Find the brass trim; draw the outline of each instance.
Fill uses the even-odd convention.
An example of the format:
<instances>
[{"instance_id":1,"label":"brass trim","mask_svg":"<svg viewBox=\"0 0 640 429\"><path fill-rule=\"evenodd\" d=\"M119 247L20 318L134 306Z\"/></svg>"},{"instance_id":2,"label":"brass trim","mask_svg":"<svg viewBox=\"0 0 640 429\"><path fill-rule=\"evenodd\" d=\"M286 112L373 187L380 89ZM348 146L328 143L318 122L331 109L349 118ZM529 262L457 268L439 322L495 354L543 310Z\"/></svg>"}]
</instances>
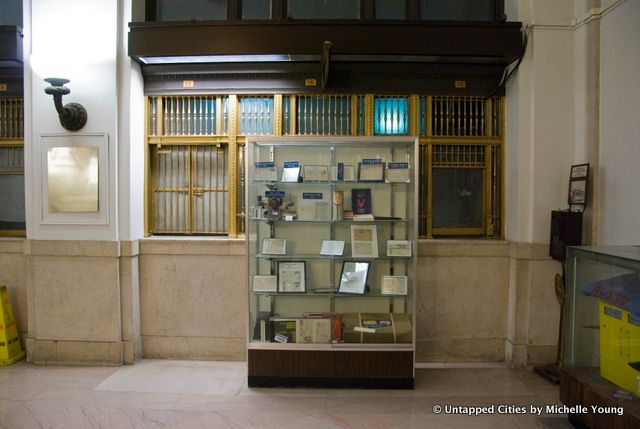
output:
<instances>
[{"instance_id":1,"label":"brass trim","mask_svg":"<svg viewBox=\"0 0 640 429\"><path fill-rule=\"evenodd\" d=\"M0 230L0 237L26 237L26 230Z\"/></svg>"},{"instance_id":2,"label":"brass trim","mask_svg":"<svg viewBox=\"0 0 640 429\"><path fill-rule=\"evenodd\" d=\"M10 139L0 138L0 147L20 147L24 146L24 139Z\"/></svg>"},{"instance_id":3,"label":"brass trim","mask_svg":"<svg viewBox=\"0 0 640 429\"><path fill-rule=\"evenodd\" d=\"M433 201L432 172L433 170L431 166L433 157L433 148L432 144L427 144L427 155L426 159L428 164L426 169L427 173L427 182L426 191L427 195L423 197L427 199L427 207L426 220L427 224L426 233L427 238L433 238L433 229L432 225L433 213Z\"/></svg>"},{"instance_id":4,"label":"brass trim","mask_svg":"<svg viewBox=\"0 0 640 429\"><path fill-rule=\"evenodd\" d=\"M355 95L351 95L350 108L350 135L357 136L358 134L358 95L354 94Z\"/></svg>"},{"instance_id":5,"label":"brass trim","mask_svg":"<svg viewBox=\"0 0 640 429\"><path fill-rule=\"evenodd\" d=\"M229 136L223 136L219 135L217 136L151 136L147 138L147 143L153 145L187 145L191 146L196 145L206 145L206 146L218 144L227 144L229 140Z\"/></svg>"},{"instance_id":6,"label":"brass trim","mask_svg":"<svg viewBox=\"0 0 640 429\"><path fill-rule=\"evenodd\" d=\"M432 103L433 97L431 96L427 96L426 99L426 119L425 117L426 123L426 136L429 137L433 136L433 123L432 118L433 112Z\"/></svg>"},{"instance_id":7,"label":"brass trim","mask_svg":"<svg viewBox=\"0 0 640 429\"><path fill-rule=\"evenodd\" d=\"M420 144L440 144L463 145L498 145L502 144L502 140L497 137L446 137L433 136L431 137L419 137Z\"/></svg>"},{"instance_id":8,"label":"brass trim","mask_svg":"<svg viewBox=\"0 0 640 429\"><path fill-rule=\"evenodd\" d=\"M493 211L492 196L494 191L492 178L493 146L489 145L485 149L484 185L483 186L483 226L485 230L484 233L487 236L493 236Z\"/></svg>"},{"instance_id":9,"label":"brass trim","mask_svg":"<svg viewBox=\"0 0 640 429\"><path fill-rule=\"evenodd\" d=\"M414 136L418 136L420 133L420 97L417 95L410 95L409 98L408 108L409 120L408 134Z\"/></svg>"},{"instance_id":10,"label":"brass trim","mask_svg":"<svg viewBox=\"0 0 640 429\"><path fill-rule=\"evenodd\" d=\"M433 236L444 235L451 235L449 236L458 235L483 235L485 230L484 226L475 228L471 227L459 227L461 228L453 227L449 227L447 228L432 228L432 232Z\"/></svg>"},{"instance_id":11,"label":"brass trim","mask_svg":"<svg viewBox=\"0 0 640 429\"><path fill-rule=\"evenodd\" d=\"M274 120L273 130L275 136L283 136L282 128L283 106L283 98L282 94L275 94L274 97L274 112L273 110Z\"/></svg>"},{"instance_id":12,"label":"brass trim","mask_svg":"<svg viewBox=\"0 0 640 429\"><path fill-rule=\"evenodd\" d=\"M500 149L501 177L499 178L501 186L501 190L500 211L501 215L500 222L500 238L504 240L506 233L506 161L506 107L506 97L501 97L501 145Z\"/></svg>"},{"instance_id":13,"label":"brass trim","mask_svg":"<svg viewBox=\"0 0 640 429\"><path fill-rule=\"evenodd\" d=\"M152 219L152 213L150 201L151 197L152 184L150 182L150 176L151 164L149 144L144 144L144 157L145 161L144 170L144 202L143 200L144 213L143 217L144 223L144 233L145 237L150 235L150 230ZM145 138L145 142L148 142L149 138L149 110L151 100L149 96L144 96L145 110L145 127L144 132ZM159 123L158 119L156 119L156 125Z\"/></svg>"},{"instance_id":14,"label":"brass trim","mask_svg":"<svg viewBox=\"0 0 640 429\"><path fill-rule=\"evenodd\" d=\"M228 217L229 221L228 232L230 238L234 238L238 236L237 219L237 176L238 170L237 161L237 143L236 139L237 133L238 115L239 113L237 108L238 104L238 100L237 95L229 95L229 125L228 129L229 139L229 143L228 162L229 166L228 177L229 190L228 197Z\"/></svg>"},{"instance_id":15,"label":"brass trim","mask_svg":"<svg viewBox=\"0 0 640 429\"><path fill-rule=\"evenodd\" d=\"M298 130L297 105L297 96L292 94L289 98L290 108L290 115L289 122L290 126L289 135L297 135Z\"/></svg>"},{"instance_id":16,"label":"brass trim","mask_svg":"<svg viewBox=\"0 0 640 429\"><path fill-rule=\"evenodd\" d=\"M374 94L365 94L365 136L373 136L375 131L374 122L375 107L374 104Z\"/></svg>"}]
</instances>

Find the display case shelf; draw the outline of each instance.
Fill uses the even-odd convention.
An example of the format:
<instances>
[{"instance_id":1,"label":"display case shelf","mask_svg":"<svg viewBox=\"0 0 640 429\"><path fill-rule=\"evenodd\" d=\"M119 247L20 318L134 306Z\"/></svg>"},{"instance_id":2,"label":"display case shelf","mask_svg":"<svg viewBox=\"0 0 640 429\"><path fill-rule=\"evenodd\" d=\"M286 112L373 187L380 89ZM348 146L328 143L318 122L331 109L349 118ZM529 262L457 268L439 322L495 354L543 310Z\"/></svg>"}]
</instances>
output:
<instances>
[{"instance_id":1,"label":"display case shelf","mask_svg":"<svg viewBox=\"0 0 640 429\"><path fill-rule=\"evenodd\" d=\"M417 139L405 137L293 138L284 137L248 139L245 160L247 258L249 301L248 330L249 385L313 385L321 378L324 385L341 385L346 378L364 386L397 387L412 387L415 344L415 323L414 300L416 285L417 219ZM354 181L319 180L280 181L283 175L296 180L298 168L303 176L323 177L342 170L340 164L353 167ZM327 255L319 254L324 241L344 242L344 254ZM359 367L347 365L339 369L334 364L345 360L360 362ZM366 220L343 219L352 215L374 216Z\"/></svg>"}]
</instances>

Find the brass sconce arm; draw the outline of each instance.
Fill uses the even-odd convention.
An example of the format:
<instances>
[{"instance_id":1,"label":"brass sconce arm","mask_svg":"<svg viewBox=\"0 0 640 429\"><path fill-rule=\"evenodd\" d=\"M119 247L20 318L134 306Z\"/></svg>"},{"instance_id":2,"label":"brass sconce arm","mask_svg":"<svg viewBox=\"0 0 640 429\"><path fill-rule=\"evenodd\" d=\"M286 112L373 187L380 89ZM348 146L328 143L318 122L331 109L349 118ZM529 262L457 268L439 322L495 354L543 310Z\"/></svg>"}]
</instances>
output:
<instances>
[{"instance_id":1,"label":"brass sconce arm","mask_svg":"<svg viewBox=\"0 0 640 429\"><path fill-rule=\"evenodd\" d=\"M87 111L80 103L69 103L63 106L62 97L70 93L70 89L64 86L65 84L71 82L67 79L61 78L46 78L45 81L51 85L45 88L45 93L53 96L55 108L59 116L60 124L66 129L72 131L80 130L86 124L87 118Z\"/></svg>"}]
</instances>

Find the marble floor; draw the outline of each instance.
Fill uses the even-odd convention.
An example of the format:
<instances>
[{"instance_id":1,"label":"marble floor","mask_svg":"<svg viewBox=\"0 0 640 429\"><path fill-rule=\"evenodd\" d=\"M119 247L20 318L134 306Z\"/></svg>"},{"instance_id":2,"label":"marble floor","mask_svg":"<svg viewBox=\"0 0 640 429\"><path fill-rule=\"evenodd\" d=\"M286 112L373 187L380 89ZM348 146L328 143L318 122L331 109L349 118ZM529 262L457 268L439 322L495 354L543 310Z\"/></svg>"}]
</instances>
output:
<instances>
[{"instance_id":1,"label":"marble floor","mask_svg":"<svg viewBox=\"0 0 640 429\"><path fill-rule=\"evenodd\" d=\"M246 387L246 363L234 362L213 362L144 360L135 365L116 368L86 367L36 366L23 361L14 365L0 368L0 428L13 429L47 428L74 429L146 429L157 428L180 429L256 428L291 429L347 428L508 429L571 428L564 415L536 415L530 411L531 407L558 404L558 388L530 371L523 369L514 370L495 366L478 368L461 366L454 368L439 367L418 369L415 390L307 389L256 389ZM494 413L473 416L445 413L449 406L494 407ZM512 406L499 412L499 406Z\"/></svg>"}]
</instances>

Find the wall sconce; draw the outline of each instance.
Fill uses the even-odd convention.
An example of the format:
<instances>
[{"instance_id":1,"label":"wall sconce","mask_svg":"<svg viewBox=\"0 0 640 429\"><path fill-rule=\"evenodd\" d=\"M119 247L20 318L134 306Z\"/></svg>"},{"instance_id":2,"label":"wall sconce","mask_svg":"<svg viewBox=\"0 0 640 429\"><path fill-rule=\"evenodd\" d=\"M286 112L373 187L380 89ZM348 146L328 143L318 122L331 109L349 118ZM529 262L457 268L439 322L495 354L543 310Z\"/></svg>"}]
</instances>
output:
<instances>
[{"instance_id":1,"label":"wall sconce","mask_svg":"<svg viewBox=\"0 0 640 429\"><path fill-rule=\"evenodd\" d=\"M62 101L62 96L70 93L70 89L65 87L65 84L71 82L67 79L61 78L46 78L45 81L52 85L45 88L45 93L53 96L55 107L59 115L59 119L62 126L66 129L72 131L80 130L86 124L87 118L87 111L81 104L72 102L63 106Z\"/></svg>"}]
</instances>

